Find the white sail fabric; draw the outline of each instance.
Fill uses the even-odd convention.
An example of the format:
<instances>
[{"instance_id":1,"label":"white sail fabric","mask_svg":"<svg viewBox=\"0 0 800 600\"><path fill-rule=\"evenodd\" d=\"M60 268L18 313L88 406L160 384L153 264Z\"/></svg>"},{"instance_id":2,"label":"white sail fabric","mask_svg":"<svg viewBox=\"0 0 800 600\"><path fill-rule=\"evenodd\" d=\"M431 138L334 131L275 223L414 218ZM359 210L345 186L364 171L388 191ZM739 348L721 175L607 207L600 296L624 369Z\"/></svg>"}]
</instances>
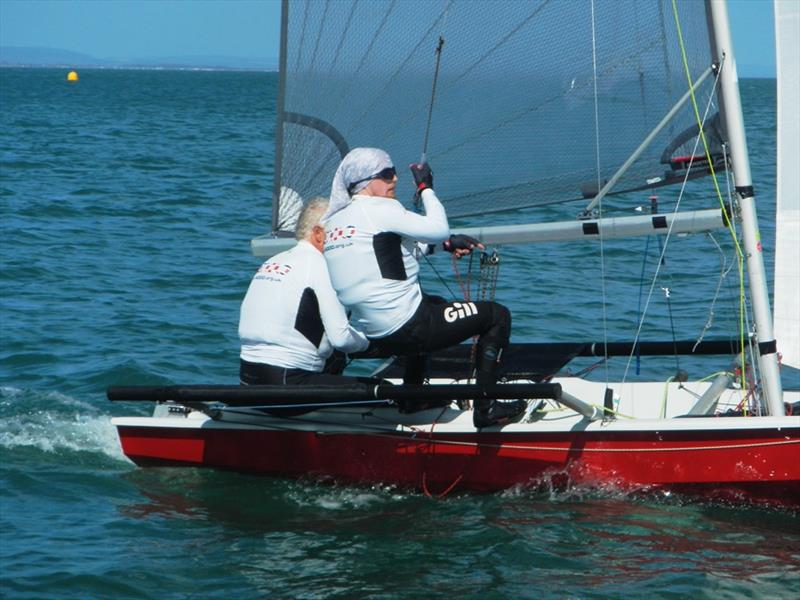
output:
<instances>
[{"instance_id":1,"label":"white sail fabric","mask_svg":"<svg viewBox=\"0 0 800 600\"><path fill-rule=\"evenodd\" d=\"M287 189L304 199L328 193L337 166L348 149L359 146L384 148L396 161L401 189L414 190L405 165L420 160L431 100L439 36L444 38L427 151L439 193L451 218L594 196L688 89L670 0L432 0L418 3L398 0L298 0L286 3L281 104L276 190ZM690 105L684 107L618 183L616 191L683 179L685 165L696 135L696 122ZM712 64L704 2L678 0L678 10L692 78L696 78ZM713 78L709 77L697 95L703 106L711 93ZM710 119L706 136L714 140L718 121ZM292 227L277 216L273 231Z\"/></svg>"},{"instance_id":2,"label":"white sail fabric","mask_svg":"<svg viewBox=\"0 0 800 600\"><path fill-rule=\"evenodd\" d=\"M800 69L800 2L793 0L775 0L777 89L777 191L774 296L774 327L778 347L783 363L800 369L800 167Z\"/></svg>"}]
</instances>

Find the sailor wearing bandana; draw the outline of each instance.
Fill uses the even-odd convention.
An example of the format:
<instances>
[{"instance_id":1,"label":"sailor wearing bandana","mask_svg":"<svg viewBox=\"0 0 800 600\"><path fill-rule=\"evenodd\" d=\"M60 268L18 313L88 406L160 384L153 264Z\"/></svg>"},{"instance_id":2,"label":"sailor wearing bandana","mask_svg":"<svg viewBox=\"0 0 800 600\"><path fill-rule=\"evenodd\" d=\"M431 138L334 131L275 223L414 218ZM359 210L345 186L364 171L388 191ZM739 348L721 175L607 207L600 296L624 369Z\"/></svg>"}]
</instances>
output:
<instances>
[{"instance_id":1,"label":"sailor wearing bandana","mask_svg":"<svg viewBox=\"0 0 800 600\"><path fill-rule=\"evenodd\" d=\"M438 245L460 257L483 245L468 236L450 234L445 210L433 190L433 174L428 164L410 165L425 214L408 211L397 201L395 190L397 179L394 163L385 151L374 148L355 148L344 157L334 177L328 211L322 219L327 231L324 252L333 286L342 304L352 311L352 323L370 339L372 351L385 355L407 355L406 383L422 383L424 358L420 355L452 346L478 334L477 381L480 385L495 384L497 367L510 338L511 316L507 308L498 303L485 301L449 302L423 294L418 280L419 264L417 258L420 252L430 252ZM521 400L509 403L477 398L473 418L476 427L485 427L508 421L523 413L527 404Z\"/></svg>"}]
</instances>

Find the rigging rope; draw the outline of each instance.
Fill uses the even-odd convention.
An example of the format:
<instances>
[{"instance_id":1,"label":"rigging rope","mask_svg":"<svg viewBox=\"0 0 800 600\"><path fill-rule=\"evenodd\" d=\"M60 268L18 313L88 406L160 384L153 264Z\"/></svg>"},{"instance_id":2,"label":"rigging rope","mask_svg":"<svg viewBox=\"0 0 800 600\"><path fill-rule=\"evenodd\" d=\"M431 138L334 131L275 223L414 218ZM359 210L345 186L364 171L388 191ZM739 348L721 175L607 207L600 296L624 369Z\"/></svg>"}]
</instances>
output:
<instances>
[{"instance_id":1,"label":"rigging rope","mask_svg":"<svg viewBox=\"0 0 800 600\"><path fill-rule=\"evenodd\" d=\"M470 253L469 258L466 283L463 280L458 265L458 259L453 253L451 256L451 261L453 270L461 290L463 299L469 301L471 294L472 267L474 254Z\"/></svg>"},{"instance_id":2,"label":"rigging rope","mask_svg":"<svg viewBox=\"0 0 800 600\"><path fill-rule=\"evenodd\" d=\"M663 252L663 245L660 237L648 235L645 242L645 249L643 254L642 267L640 275L640 281L637 311L637 319L644 319L641 306L647 264L649 256L649 249L651 238L655 237L658 244L658 255L660 259L660 265L664 267L665 263ZM651 214L658 214L658 196L654 194L649 197L650 202ZM636 376L640 375L641 369L641 354L636 344ZM673 341L675 340L674 331L673 329Z\"/></svg>"},{"instance_id":3,"label":"rigging rope","mask_svg":"<svg viewBox=\"0 0 800 600\"><path fill-rule=\"evenodd\" d=\"M631 353L628 358L622 379L622 383L625 383L635 351L638 342L644 325L644 321L647 314L660 273L662 265L665 263L665 257L671 237L674 221L671 221L666 233L662 250L657 265L656 270L653 276L644 309L640 319L634 339L634 343ZM673 211L673 215L679 212L682 201L691 172L698 146L700 141L699 135L695 140L691 155L678 196L677 202ZM706 121L713 102L713 94L710 94L700 126L701 132ZM713 88L716 89L719 81L721 70L717 70L716 77Z\"/></svg>"},{"instance_id":4,"label":"rigging rope","mask_svg":"<svg viewBox=\"0 0 800 600\"><path fill-rule=\"evenodd\" d=\"M501 260L498 249L494 249L491 254L485 251L480 253L478 284L476 300L487 300L494 301L497 285ZM474 253L470 253L467 274L466 285L464 282L458 267L458 259L452 254L452 263L454 272L463 294L463 299L467 301L471 300L471 290L473 259ZM476 364L478 335L472 337L472 343L470 355L470 374L474 371Z\"/></svg>"},{"instance_id":5,"label":"rigging rope","mask_svg":"<svg viewBox=\"0 0 800 600\"><path fill-rule=\"evenodd\" d=\"M478 288L475 300L486 300L493 301L495 297L501 260L498 249L494 249L491 253L481 251L479 265ZM462 298L467 301L471 300L471 289L472 279L473 257L474 253L470 253L467 274L466 283L465 284L458 265L458 260L455 255L452 255L452 260L453 270L462 292ZM445 284L444 280L440 280Z\"/></svg>"},{"instance_id":6,"label":"rigging rope","mask_svg":"<svg viewBox=\"0 0 800 600\"><path fill-rule=\"evenodd\" d=\"M428 498L441 499L451 492L463 478L466 470L467 464L463 468L461 473L442 491L434 494L430 492L427 481L427 475L430 458L435 452L436 447L433 438L434 429L439 420L443 415L446 410L444 406L438 416L434 419L428 432L428 442L430 448L426 455L425 464L423 470L421 483L423 492ZM471 457L477 456L477 453L474 453Z\"/></svg>"},{"instance_id":7,"label":"rigging rope","mask_svg":"<svg viewBox=\"0 0 800 600\"><path fill-rule=\"evenodd\" d=\"M721 266L720 269L720 275L714 297L709 308L709 313L706 323L701 331L695 344L691 350L694 352L704 339L705 335L712 326L715 315L714 309L720 294L724 280L725 280L733 267L735 263L731 263L728 267L728 262L723 250L711 232L706 233L716 247L720 255Z\"/></svg>"},{"instance_id":8,"label":"rigging rope","mask_svg":"<svg viewBox=\"0 0 800 600\"><path fill-rule=\"evenodd\" d=\"M698 139L702 141L709 170L717 197L721 208L724 212L726 207L712 161L708 143L703 128L704 120L701 120L693 88L693 84L681 28L677 5L677 0L671 0L683 65L691 93L691 100L694 113L699 126L699 134ZM744 299L745 295L744 282L744 253L740 245L732 219L728 219L728 228L739 258L738 264L740 288L740 343L743 367L745 360L744 343L745 331L744 327L745 313ZM723 65L719 64L719 72L721 73ZM723 52L723 62L725 57Z\"/></svg>"},{"instance_id":9,"label":"rigging rope","mask_svg":"<svg viewBox=\"0 0 800 600\"><path fill-rule=\"evenodd\" d=\"M424 257L427 263L432 269L441 283L442 283L447 290L451 298L456 298L458 297L449 286L444 278L439 272L427 254L421 255Z\"/></svg>"},{"instance_id":10,"label":"rigging rope","mask_svg":"<svg viewBox=\"0 0 800 600\"><path fill-rule=\"evenodd\" d=\"M481 301L485 300L494 301L499 273L499 269L501 260L498 252L495 248L492 253L482 252L480 256L479 267L479 287L477 300ZM471 352L471 366L477 369L477 352L478 336L474 336Z\"/></svg>"},{"instance_id":11,"label":"rigging rope","mask_svg":"<svg viewBox=\"0 0 800 600\"><path fill-rule=\"evenodd\" d=\"M591 1L592 51L593 87L595 130L597 189L602 189L601 174L599 116L597 77L597 59L596 36L595 3ZM603 333L603 354L606 359L608 358L607 348L608 344L607 303L607 294L606 285L603 226L599 230L600 259L601 267L601 290ZM607 359L604 365L606 387L608 390L609 378L609 367ZM601 199L598 208L598 221L603 219L603 204Z\"/></svg>"},{"instance_id":12,"label":"rigging rope","mask_svg":"<svg viewBox=\"0 0 800 600\"><path fill-rule=\"evenodd\" d=\"M478 300L485 300L494 301L495 297L501 260L498 250L494 249L492 253L482 252L480 256L480 270Z\"/></svg>"},{"instance_id":13,"label":"rigging rope","mask_svg":"<svg viewBox=\"0 0 800 600\"><path fill-rule=\"evenodd\" d=\"M740 319L739 328L741 334L739 342L741 344L744 331L751 331L751 327L748 316L749 312L745 308L747 299L744 294L743 283L743 257L737 253L739 260L734 263L739 265L739 283L738 298L740 310L739 315ZM734 209L733 194L731 188L732 173L728 172L725 180L727 193L729 214L734 214ZM751 362L754 366L754 382L760 379L758 372L758 363L753 345L753 339L748 336L748 345ZM742 380L742 403L746 397L746 380ZM725 164L728 164L727 145L723 144L722 148L724 156ZM742 349L742 366L746 367L746 362L744 359L744 346L740 346ZM757 405L758 412L761 414L761 406ZM744 325L740 324L743 317ZM732 263L730 268L734 268Z\"/></svg>"},{"instance_id":14,"label":"rigging rope","mask_svg":"<svg viewBox=\"0 0 800 600\"><path fill-rule=\"evenodd\" d=\"M677 349L677 341L676 339L674 323L670 300L671 296L670 288L664 286L662 289L665 295L667 306L669 319L673 341L674 353L676 364L676 373L675 377L679 376L681 369L680 370L679 355Z\"/></svg>"}]
</instances>

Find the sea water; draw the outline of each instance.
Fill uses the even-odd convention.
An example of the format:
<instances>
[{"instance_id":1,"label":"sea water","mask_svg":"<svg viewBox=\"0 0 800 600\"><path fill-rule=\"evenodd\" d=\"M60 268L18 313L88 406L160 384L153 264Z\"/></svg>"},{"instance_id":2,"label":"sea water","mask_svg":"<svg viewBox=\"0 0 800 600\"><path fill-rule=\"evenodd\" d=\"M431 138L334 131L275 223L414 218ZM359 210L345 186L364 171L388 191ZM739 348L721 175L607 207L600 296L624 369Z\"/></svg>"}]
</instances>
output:
<instances>
[{"instance_id":1,"label":"sea water","mask_svg":"<svg viewBox=\"0 0 800 600\"><path fill-rule=\"evenodd\" d=\"M399 488L285 480L206 470L136 468L122 455L110 417L148 414L150 406L108 403L104 389L114 384L237 383L239 304L258 262L250 253L249 240L269 230L277 75L267 73L86 70L75 85L58 69L0 69L0 181L2 284L0 300L0 595L9 598L409 598L432 597L497 598L792 598L800 596L800 516L791 512L692 502L677 497L630 497L612 489L552 491L517 488L489 495L454 492L440 500ZM633 339L645 304L654 324L643 330L644 339L697 339L708 325L708 337L723 338L736 325L737 287L727 275L731 244L719 232L720 253L706 235L674 240L654 286L657 240L607 245L601 262L596 245L504 247L496 297L512 308L516 341ZM771 224L774 217L775 81L745 80L742 89L768 271L772 263ZM682 367L698 379L727 366L670 358L642 359L641 370L665 379ZM440 255L424 270L426 286L437 292L461 294L447 256ZM637 377L635 364L595 369L592 375ZM620 215L650 203L645 194L614 205ZM713 204L707 187L691 193ZM664 203L673 202L677 191L663 192Z\"/></svg>"}]
</instances>

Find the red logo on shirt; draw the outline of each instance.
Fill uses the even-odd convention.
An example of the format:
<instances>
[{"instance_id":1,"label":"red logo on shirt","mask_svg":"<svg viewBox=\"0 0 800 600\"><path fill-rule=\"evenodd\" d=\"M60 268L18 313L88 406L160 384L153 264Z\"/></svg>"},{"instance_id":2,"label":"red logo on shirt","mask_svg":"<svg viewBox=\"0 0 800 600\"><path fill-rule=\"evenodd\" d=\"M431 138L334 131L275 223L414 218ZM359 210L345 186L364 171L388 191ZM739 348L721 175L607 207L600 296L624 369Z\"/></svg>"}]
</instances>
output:
<instances>
[{"instance_id":1,"label":"red logo on shirt","mask_svg":"<svg viewBox=\"0 0 800 600\"><path fill-rule=\"evenodd\" d=\"M329 230L326 234L326 242L335 242L341 239L349 239L353 237L356 233L356 229L353 225L349 225L344 227L335 227Z\"/></svg>"},{"instance_id":2,"label":"red logo on shirt","mask_svg":"<svg viewBox=\"0 0 800 600\"><path fill-rule=\"evenodd\" d=\"M274 262L267 262L262 265L258 270L258 274L270 274L287 275L291 270L291 266L278 263Z\"/></svg>"}]
</instances>

